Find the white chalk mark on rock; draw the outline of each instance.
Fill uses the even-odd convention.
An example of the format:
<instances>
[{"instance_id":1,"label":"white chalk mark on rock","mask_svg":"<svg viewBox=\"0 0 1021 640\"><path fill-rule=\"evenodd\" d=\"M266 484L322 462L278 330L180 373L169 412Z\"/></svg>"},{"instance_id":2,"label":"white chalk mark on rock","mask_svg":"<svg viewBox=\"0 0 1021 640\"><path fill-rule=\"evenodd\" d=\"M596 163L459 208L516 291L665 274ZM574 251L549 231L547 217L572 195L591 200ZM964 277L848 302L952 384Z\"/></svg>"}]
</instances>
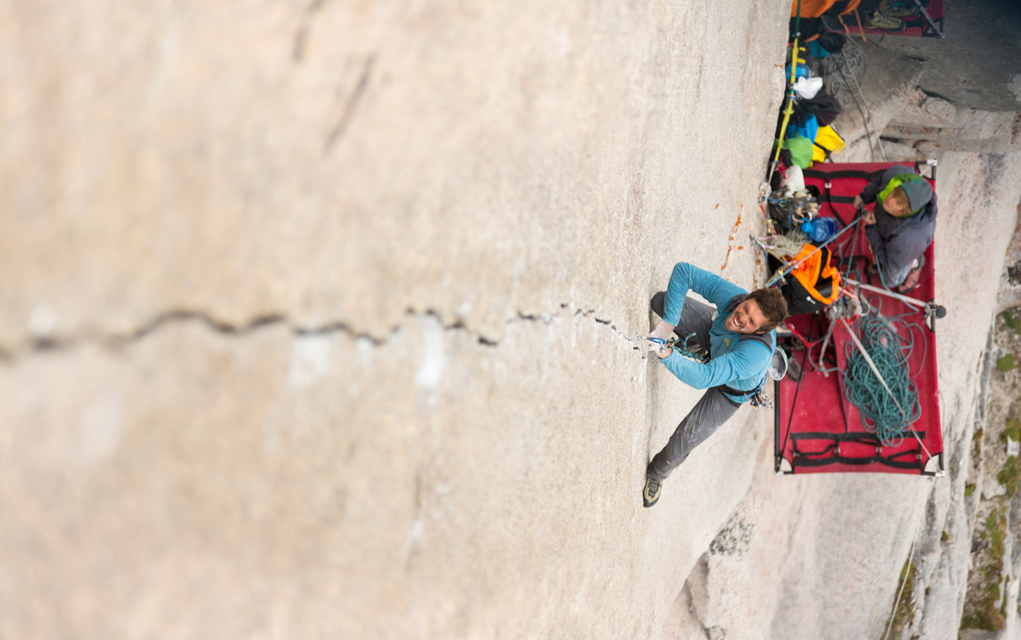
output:
<instances>
[{"instance_id":1,"label":"white chalk mark on rock","mask_svg":"<svg viewBox=\"0 0 1021 640\"><path fill-rule=\"evenodd\" d=\"M326 376L330 370L331 336L319 334L299 336L295 338L290 360L288 379L291 388L303 388Z\"/></svg>"},{"instance_id":2,"label":"white chalk mark on rock","mask_svg":"<svg viewBox=\"0 0 1021 640\"><path fill-rule=\"evenodd\" d=\"M47 305L41 304L35 307L32 311L29 318L29 328L32 335L37 339L43 339L51 337L57 327L58 321L58 317L55 311Z\"/></svg>"},{"instance_id":3,"label":"white chalk mark on rock","mask_svg":"<svg viewBox=\"0 0 1021 640\"><path fill-rule=\"evenodd\" d=\"M359 364L366 364L371 360L373 351L373 344L371 340L365 337L358 337L355 342L355 346L356 362Z\"/></svg>"},{"instance_id":4,"label":"white chalk mark on rock","mask_svg":"<svg viewBox=\"0 0 1021 640\"><path fill-rule=\"evenodd\" d=\"M108 393L99 399L84 412L79 421L74 442L73 456L81 465L91 465L102 461L114 453L119 447L124 431L124 413L123 404L119 396L114 393Z\"/></svg>"},{"instance_id":5,"label":"white chalk mark on rock","mask_svg":"<svg viewBox=\"0 0 1021 640\"><path fill-rule=\"evenodd\" d=\"M433 390L437 388L442 380L446 367L446 355L444 349L444 330L438 319L431 315L424 315L419 317L419 324L422 334L422 358L416 374L415 383L424 390Z\"/></svg>"}]
</instances>

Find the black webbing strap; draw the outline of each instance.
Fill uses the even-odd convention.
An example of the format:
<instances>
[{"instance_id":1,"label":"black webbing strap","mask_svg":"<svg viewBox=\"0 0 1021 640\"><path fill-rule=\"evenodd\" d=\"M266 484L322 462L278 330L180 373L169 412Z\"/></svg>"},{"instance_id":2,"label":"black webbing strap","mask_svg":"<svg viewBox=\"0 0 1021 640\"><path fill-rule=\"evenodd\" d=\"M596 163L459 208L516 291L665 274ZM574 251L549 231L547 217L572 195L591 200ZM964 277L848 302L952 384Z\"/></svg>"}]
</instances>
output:
<instances>
[{"instance_id":1,"label":"black webbing strap","mask_svg":"<svg viewBox=\"0 0 1021 640\"><path fill-rule=\"evenodd\" d=\"M774 393L775 397L774 414L774 459L775 467L774 471L779 472L782 456L782 451L780 447L780 425L781 418L780 407L782 403L781 391L782 387L779 380L774 380Z\"/></svg>"},{"instance_id":2,"label":"black webbing strap","mask_svg":"<svg viewBox=\"0 0 1021 640\"><path fill-rule=\"evenodd\" d=\"M841 196L833 196L831 193L831 181L827 178L824 182L824 191L823 196L833 212L833 218L837 221L840 226L841 230L845 229L847 225L844 221L841 216L837 214L836 208L833 203L836 201L843 203L845 197ZM851 198L849 202L853 204L853 198Z\"/></svg>"},{"instance_id":3,"label":"black webbing strap","mask_svg":"<svg viewBox=\"0 0 1021 640\"><path fill-rule=\"evenodd\" d=\"M824 161L833 162L832 159L831 150L818 143L813 141L813 145L819 149L824 152Z\"/></svg>"},{"instance_id":4,"label":"black webbing strap","mask_svg":"<svg viewBox=\"0 0 1021 640\"><path fill-rule=\"evenodd\" d=\"M831 204L831 208L833 202L844 204L853 204L855 197L853 196L842 196L828 195L827 198Z\"/></svg>"},{"instance_id":5,"label":"black webbing strap","mask_svg":"<svg viewBox=\"0 0 1021 640\"><path fill-rule=\"evenodd\" d=\"M874 434L863 432L833 433L828 432L804 432L791 435L794 440L812 439L821 440L831 440L843 442L855 442L869 444L880 444ZM926 431L910 431L904 433L905 437L915 434L924 441Z\"/></svg>"},{"instance_id":6,"label":"black webbing strap","mask_svg":"<svg viewBox=\"0 0 1021 640\"><path fill-rule=\"evenodd\" d=\"M820 451L814 452L805 452L795 449L794 454L795 458L804 459L810 462L819 462L823 460L833 460L834 457L841 457L832 455L832 453L836 448L836 444L833 444ZM844 459L857 460L871 460L882 459L895 461L899 458L911 457L917 459L919 452L910 450L887 456L880 455L864 457L842 457Z\"/></svg>"},{"instance_id":7,"label":"black webbing strap","mask_svg":"<svg viewBox=\"0 0 1021 640\"><path fill-rule=\"evenodd\" d=\"M920 472L924 470L924 464L919 460L908 462L904 462L877 456L866 458L850 458L837 455L822 459L813 460L804 457L795 452L792 468L803 467L820 467L832 464L843 464L851 466L861 466L878 463L892 468L918 470Z\"/></svg>"},{"instance_id":8,"label":"black webbing strap","mask_svg":"<svg viewBox=\"0 0 1021 640\"><path fill-rule=\"evenodd\" d=\"M720 385L716 388L727 394L740 397L743 396L751 397L762 391L763 387L763 383L760 383L758 386L751 390L745 390L735 389L725 385Z\"/></svg>"},{"instance_id":9,"label":"black webbing strap","mask_svg":"<svg viewBox=\"0 0 1021 640\"><path fill-rule=\"evenodd\" d=\"M832 203L849 204L853 204L855 196L843 196L833 195L830 193L829 184L832 180L837 179L856 178L870 181L881 176L885 169L880 171L872 172L856 170L823 171L815 169L805 169L802 174L807 178L813 178L823 180L826 185L826 197L833 209Z\"/></svg>"},{"instance_id":10,"label":"black webbing strap","mask_svg":"<svg viewBox=\"0 0 1021 640\"><path fill-rule=\"evenodd\" d=\"M863 179L871 181L874 178L881 176L885 169L875 172L871 172L860 170L850 170L824 171L816 169L804 169L803 174L806 178L829 179L837 179L854 178Z\"/></svg>"},{"instance_id":11,"label":"black webbing strap","mask_svg":"<svg viewBox=\"0 0 1021 640\"><path fill-rule=\"evenodd\" d=\"M880 444L874 435L866 433L846 433L840 434L816 432L795 434L791 435L794 445L792 467L818 467L834 464L844 464L852 466L860 466L877 463L894 468L924 471L924 464L920 458L920 451L908 450L886 456L878 454L867 457L849 457L837 454L833 454L840 442L853 442L874 446L879 450ZM798 450L798 440L831 440L832 444L820 451L810 452ZM925 431L916 431L915 434L924 441ZM909 461L898 459L906 457L914 458Z\"/></svg>"}]
</instances>

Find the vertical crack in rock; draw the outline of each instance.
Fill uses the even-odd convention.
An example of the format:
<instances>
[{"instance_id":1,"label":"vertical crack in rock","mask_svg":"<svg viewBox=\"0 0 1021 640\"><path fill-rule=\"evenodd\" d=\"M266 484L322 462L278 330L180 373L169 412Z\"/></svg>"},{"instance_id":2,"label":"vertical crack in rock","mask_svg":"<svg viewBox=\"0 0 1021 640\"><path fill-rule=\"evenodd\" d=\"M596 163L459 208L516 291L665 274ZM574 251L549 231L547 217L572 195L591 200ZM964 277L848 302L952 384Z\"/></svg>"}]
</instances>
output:
<instances>
[{"instance_id":1,"label":"vertical crack in rock","mask_svg":"<svg viewBox=\"0 0 1021 640\"><path fill-rule=\"evenodd\" d=\"M310 24L315 15L323 6L326 0L313 0L306 8L303 12L298 29L294 39L294 45L292 53L292 60L295 64L301 62L304 58Z\"/></svg>"},{"instance_id":2,"label":"vertical crack in rock","mask_svg":"<svg viewBox=\"0 0 1021 640\"><path fill-rule=\"evenodd\" d=\"M370 55L365 60L360 78L355 88L346 101L336 124L327 137L324 151L329 152L333 146L344 134L349 127L356 109L366 89L374 63L374 56Z\"/></svg>"},{"instance_id":3,"label":"vertical crack in rock","mask_svg":"<svg viewBox=\"0 0 1021 640\"><path fill-rule=\"evenodd\" d=\"M700 557L691 570L676 601L679 604L686 607L691 620L700 627L702 637L708 640L719 640L722 636L720 628L707 626L705 621L709 604L708 577L709 569L707 552Z\"/></svg>"}]
</instances>

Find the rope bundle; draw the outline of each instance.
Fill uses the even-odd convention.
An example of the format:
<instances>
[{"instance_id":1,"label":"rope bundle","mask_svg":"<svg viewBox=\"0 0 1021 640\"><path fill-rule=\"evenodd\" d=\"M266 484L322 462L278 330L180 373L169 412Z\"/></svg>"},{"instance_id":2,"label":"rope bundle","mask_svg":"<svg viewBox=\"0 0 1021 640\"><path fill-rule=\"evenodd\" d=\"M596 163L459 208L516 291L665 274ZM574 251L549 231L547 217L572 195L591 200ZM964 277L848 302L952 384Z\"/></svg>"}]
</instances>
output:
<instances>
[{"instance_id":1,"label":"rope bundle","mask_svg":"<svg viewBox=\"0 0 1021 640\"><path fill-rule=\"evenodd\" d=\"M920 418L921 412L917 389L910 379L908 360L914 340L902 338L894 329L890 322L880 317L862 315L857 323L862 343L893 394L898 399L895 403L858 349L850 341L846 346L847 366L845 372L845 398L859 409L864 429L876 434L883 446L898 446L909 431L912 424ZM897 407L898 401L904 412Z\"/></svg>"}]
</instances>

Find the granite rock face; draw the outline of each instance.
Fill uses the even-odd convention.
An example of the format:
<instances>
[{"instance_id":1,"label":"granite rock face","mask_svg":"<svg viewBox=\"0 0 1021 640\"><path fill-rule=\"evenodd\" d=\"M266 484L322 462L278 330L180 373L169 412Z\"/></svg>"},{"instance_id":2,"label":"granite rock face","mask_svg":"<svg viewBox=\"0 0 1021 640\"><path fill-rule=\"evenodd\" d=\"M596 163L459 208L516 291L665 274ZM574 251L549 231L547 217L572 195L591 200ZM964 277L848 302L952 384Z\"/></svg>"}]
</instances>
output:
<instances>
[{"instance_id":1,"label":"granite rock face","mask_svg":"<svg viewBox=\"0 0 1021 640\"><path fill-rule=\"evenodd\" d=\"M257 2L234 6L171 2L69 6L21 2L0 6L0 406L0 637L99 637L334 638L651 637L669 617L688 572L746 492L758 447L769 432L767 416L744 412L678 471L655 511L641 509L640 491L647 462L699 396L645 356L649 296L665 286L674 262L690 260L749 288L762 273L744 237L760 228L756 197L781 92L785 10L774 3L424 5L411 3Z\"/></svg>"},{"instance_id":2,"label":"granite rock face","mask_svg":"<svg viewBox=\"0 0 1021 640\"><path fill-rule=\"evenodd\" d=\"M903 633L953 638L963 605L974 506L963 497L986 338L1011 228L1021 161L1009 147L990 157L955 147L941 156L938 292L951 311L941 328L940 359L949 478L776 478L771 474L772 415L743 409L671 476L655 509L640 506L645 466L700 395L645 355L649 296L665 287L674 262L687 260L751 289L766 274L745 238L762 229L756 201L781 95L787 7L759 0L641 4L287 3L256 0L241 6L167 1L127 6L102 1L79 7L21 2L0 5L0 393L0 638L820 638L879 637L886 625L905 559L914 554L916 616ZM962 107L917 92L912 84L874 114L881 124L947 126L967 116ZM864 133L849 136L848 161L868 146ZM1000 121L974 122L976 131L994 138ZM902 68L917 81L923 69L909 60Z\"/></svg>"}]
</instances>

